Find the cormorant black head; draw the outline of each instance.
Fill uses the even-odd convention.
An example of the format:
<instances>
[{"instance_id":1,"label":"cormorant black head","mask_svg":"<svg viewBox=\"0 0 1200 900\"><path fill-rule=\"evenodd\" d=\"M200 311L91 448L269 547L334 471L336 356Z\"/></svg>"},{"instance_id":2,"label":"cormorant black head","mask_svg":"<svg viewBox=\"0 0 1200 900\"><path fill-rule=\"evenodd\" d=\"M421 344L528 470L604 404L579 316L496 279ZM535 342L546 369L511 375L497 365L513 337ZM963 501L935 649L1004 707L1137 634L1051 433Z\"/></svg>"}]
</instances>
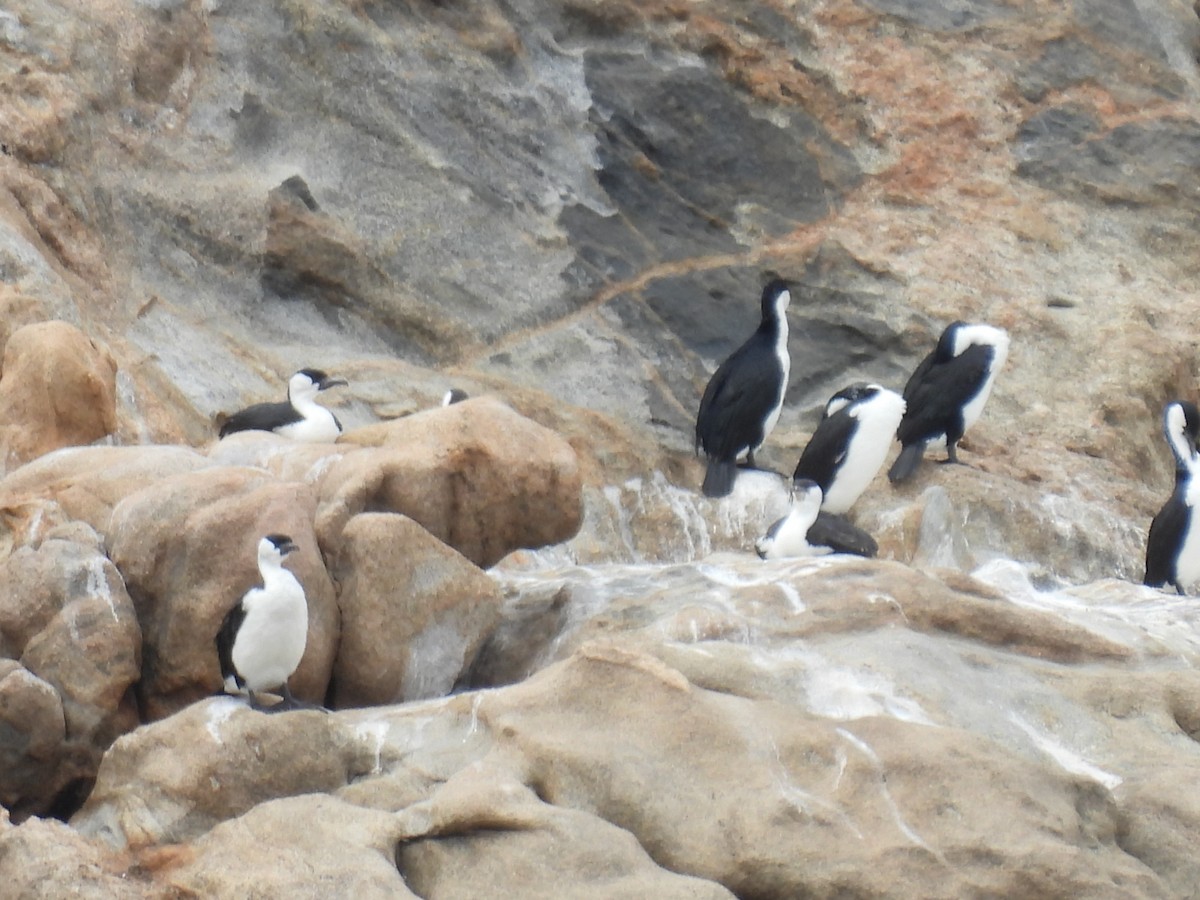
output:
<instances>
[{"instance_id":1,"label":"cormorant black head","mask_svg":"<svg viewBox=\"0 0 1200 900\"><path fill-rule=\"evenodd\" d=\"M829 417L847 406L867 399L879 393L882 389L881 385L858 382L835 393L827 402L823 417Z\"/></svg>"},{"instance_id":2,"label":"cormorant black head","mask_svg":"<svg viewBox=\"0 0 1200 900\"><path fill-rule=\"evenodd\" d=\"M448 406L462 401L468 399L468 394L463 390L459 388L450 388L443 397L442 406Z\"/></svg>"},{"instance_id":3,"label":"cormorant black head","mask_svg":"<svg viewBox=\"0 0 1200 900\"><path fill-rule=\"evenodd\" d=\"M784 314L790 299L790 285L784 279L774 278L763 289L761 300L761 314L764 322L772 321Z\"/></svg>"},{"instance_id":4,"label":"cormorant black head","mask_svg":"<svg viewBox=\"0 0 1200 900\"><path fill-rule=\"evenodd\" d=\"M960 329L966 327L966 323L962 321L954 321L944 329L940 337L935 350L935 360L941 364L954 358L957 333Z\"/></svg>"},{"instance_id":5,"label":"cormorant black head","mask_svg":"<svg viewBox=\"0 0 1200 900\"><path fill-rule=\"evenodd\" d=\"M291 552L296 551L298 547L289 536L280 534L270 534L263 539L272 544L281 557L285 556Z\"/></svg>"},{"instance_id":6,"label":"cormorant black head","mask_svg":"<svg viewBox=\"0 0 1200 900\"><path fill-rule=\"evenodd\" d=\"M344 386L348 384L346 380L330 376L322 370L311 368L305 368L296 372L289 381L289 398L296 392L309 393L315 393L336 386Z\"/></svg>"}]
</instances>

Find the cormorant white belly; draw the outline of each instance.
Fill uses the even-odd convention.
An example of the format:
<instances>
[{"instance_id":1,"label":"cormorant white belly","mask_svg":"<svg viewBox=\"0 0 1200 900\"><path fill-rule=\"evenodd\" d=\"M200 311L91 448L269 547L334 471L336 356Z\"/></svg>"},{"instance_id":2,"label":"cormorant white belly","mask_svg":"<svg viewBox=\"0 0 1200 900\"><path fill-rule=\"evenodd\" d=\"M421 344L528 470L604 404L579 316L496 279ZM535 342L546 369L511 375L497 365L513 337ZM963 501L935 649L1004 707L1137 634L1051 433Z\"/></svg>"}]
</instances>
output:
<instances>
[{"instance_id":1,"label":"cormorant white belly","mask_svg":"<svg viewBox=\"0 0 1200 900\"><path fill-rule=\"evenodd\" d=\"M826 513L841 514L849 510L865 490L883 465L907 405L900 395L879 385L859 383L837 392L827 403L822 420L803 451L793 474L793 479L806 478L816 482L822 489L824 498L822 508Z\"/></svg>"}]
</instances>

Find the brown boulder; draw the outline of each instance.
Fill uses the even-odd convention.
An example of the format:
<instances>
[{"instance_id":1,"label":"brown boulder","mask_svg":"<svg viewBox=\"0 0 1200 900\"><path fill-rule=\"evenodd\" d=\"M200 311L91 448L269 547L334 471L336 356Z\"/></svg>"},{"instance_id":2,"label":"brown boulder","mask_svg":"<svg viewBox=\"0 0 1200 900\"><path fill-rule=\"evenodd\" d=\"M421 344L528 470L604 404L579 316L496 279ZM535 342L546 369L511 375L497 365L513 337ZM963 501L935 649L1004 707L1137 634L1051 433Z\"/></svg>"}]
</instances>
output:
<instances>
[{"instance_id":1,"label":"brown boulder","mask_svg":"<svg viewBox=\"0 0 1200 900\"><path fill-rule=\"evenodd\" d=\"M302 662L289 683L296 696L318 702L324 699L338 638L338 611L333 587L316 546L311 524L316 501L310 489L302 484L277 481L267 473L254 469L217 467L165 478L130 496L113 511L108 541L111 557L123 575L143 627L143 672L138 687L144 717L158 718L219 690L222 683L214 639L228 610L250 588L260 583L255 550L262 536L273 532L289 534L301 549L288 557L288 565L304 587L309 607L308 643Z\"/></svg>"},{"instance_id":2,"label":"brown boulder","mask_svg":"<svg viewBox=\"0 0 1200 900\"><path fill-rule=\"evenodd\" d=\"M32 818L15 827L0 825L0 879L5 897L23 900L61 900L68 897L78 900L146 900L163 897L161 891L127 877L121 860L61 822Z\"/></svg>"},{"instance_id":3,"label":"brown boulder","mask_svg":"<svg viewBox=\"0 0 1200 900\"><path fill-rule=\"evenodd\" d=\"M163 881L201 897L230 898L250 896L285 898L292 900L327 900L331 897L353 897L357 900L403 900L418 897L410 891L396 865L396 847L400 830L395 815L352 805L330 796L310 795L268 801L212 829L190 847L194 857L178 870L163 873ZM246 840L247 834L270 835L269 841Z\"/></svg>"},{"instance_id":4,"label":"brown boulder","mask_svg":"<svg viewBox=\"0 0 1200 900\"><path fill-rule=\"evenodd\" d=\"M188 448L175 446L138 446L134 447L92 447L68 448L49 454L21 467L0 480L0 548L7 551L24 543L38 540L53 525L81 519L102 535L107 535L112 508L125 497L162 478L211 466L205 457Z\"/></svg>"},{"instance_id":5,"label":"brown boulder","mask_svg":"<svg viewBox=\"0 0 1200 900\"><path fill-rule=\"evenodd\" d=\"M538 547L567 540L578 531L582 520L581 478L576 453L562 437L513 411L495 398L482 397L347 432L338 442L362 448L332 465L320 484L321 509L317 527L324 548L336 547L340 531L354 515L367 511L401 512L481 567L489 567L514 549Z\"/></svg>"},{"instance_id":6,"label":"brown boulder","mask_svg":"<svg viewBox=\"0 0 1200 900\"><path fill-rule=\"evenodd\" d=\"M521 779L545 802L589 813L631 832L659 866L719 882L740 897L836 896L848 888L864 896L961 898L967 896L1083 896L1104 898L1165 896L1158 878L1116 844L1116 804L1101 784L1058 768L1051 760L1029 760L967 731L876 716L837 722L773 700L757 700L699 687L658 658L596 642L521 684L485 695L477 714L509 754L519 754ZM1021 860L1021 872L1009 870L995 860Z\"/></svg>"},{"instance_id":7,"label":"brown boulder","mask_svg":"<svg viewBox=\"0 0 1200 900\"><path fill-rule=\"evenodd\" d=\"M484 638L499 620L501 597L495 582L459 553L438 540L409 518L384 512L354 516L344 529L334 569L342 615L340 644L334 668L333 703L338 707L388 704L440 696L448 694L464 670L470 666Z\"/></svg>"},{"instance_id":8,"label":"brown boulder","mask_svg":"<svg viewBox=\"0 0 1200 900\"><path fill-rule=\"evenodd\" d=\"M0 649L20 664L4 661L9 669L0 684L2 713L23 736L18 756L0 769L0 795L9 807L22 813L46 813L58 802L72 802L68 796L93 778L104 750L118 734L137 724L137 713L128 690L140 674L140 628L118 571L98 548L98 537L85 526L78 525L32 548L24 547L6 559L0 571Z\"/></svg>"},{"instance_id":9,"label":"brown boulder","mask_svg":"<svg viewBox=\"0 0 1200 900\"><path fill-rule=\"evenodd\" d=\"M58 448L89 444L116 432L116 363L109 350L66 322L54 321L24 326L13 333L5 346L0 396L0 450L5 466L11 468Z\"/></svg>"},{"instance_id":10,"label":"brown boulder","mask_svg":"<svg viewBox=\"0 0 1200 900\"><path fill-rule=\"evenodd\" d=\"M44 809L65 783L59 775L66 732L62 699L52 685L34 675L14 659L0 659L0 731L6 736L0 746L0 805L21 816Z\"/></svg>"},{"instance_id":11,"label":"brown boulder","mask_svg":"<svg viewBox=\"0 0 1200 900\"><path fill-rule=\"evenodd\" d=\"M396 857L408 885L422 897L473 897L496 896L551 900L562 897L567 884L572 898L655 898L659 900L719 900L734 896L719 884L675 873L659 866L630 833L588 813L546 803L505 769L484 763L461 770L425 802L408 807L400 817L409 829Z\"/></svg>"},{"instance_id":12,"label":"brown boulder","mask_svg":"<svg viewBox=\"0 0 1200 900\"><path fill-rule=\"evenodd\" d=\"M86 836L97 838L117 849L183 842L196 839L220 823L233 818L270 799L319 792L330 792L372 770L372 755L366 742L354 740L334 715L313 711L268 714L253 710L238 698L216 697L192 705L174 715L142 727L119 738L106 753L92 793L70 824Z\"/></svg>"}]
</instances>

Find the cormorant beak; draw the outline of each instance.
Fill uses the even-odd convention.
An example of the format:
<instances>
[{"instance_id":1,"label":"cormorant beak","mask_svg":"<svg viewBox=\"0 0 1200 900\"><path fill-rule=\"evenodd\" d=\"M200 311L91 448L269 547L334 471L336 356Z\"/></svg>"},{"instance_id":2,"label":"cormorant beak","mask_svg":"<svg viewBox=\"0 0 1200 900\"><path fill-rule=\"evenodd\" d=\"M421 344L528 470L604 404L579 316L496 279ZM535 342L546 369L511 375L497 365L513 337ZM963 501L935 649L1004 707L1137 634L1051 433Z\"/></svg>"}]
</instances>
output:
<instances>
[{"instance_id":1,"label":"cormorant beak","mask_svg":"<svg viewBox=\"0 0 1200 900\"><path fill-rule=\"evenodd\" d=\"M323 391L336 386L348 386L348 382L344 379L340 378L325 378L318 386L318 391Z\"/></svg>"},{"instance_id":2,"label":"cormorant beak","mask_svg":"<svg viewBox=\"0 0 1200 900\"><path fill-rule=\"evenodd\" d=\"M294 542L288 541L278 548L281 558L299 549L299 548Z\"/></svg>"}]
</instances>

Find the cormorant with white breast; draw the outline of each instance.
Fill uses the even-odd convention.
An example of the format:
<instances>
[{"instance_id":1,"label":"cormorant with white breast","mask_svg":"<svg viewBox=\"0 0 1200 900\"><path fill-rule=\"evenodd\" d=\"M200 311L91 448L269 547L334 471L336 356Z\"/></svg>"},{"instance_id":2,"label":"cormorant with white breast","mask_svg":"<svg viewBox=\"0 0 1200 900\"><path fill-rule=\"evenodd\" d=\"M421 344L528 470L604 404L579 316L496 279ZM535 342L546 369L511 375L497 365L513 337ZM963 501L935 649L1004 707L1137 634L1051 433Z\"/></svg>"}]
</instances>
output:
<instances>
[{"instance_id":1,"label":"cormorant with white breast","mask_svg":"<svg viewBox=\"0 0 1200 900\"><path fill-rule=\"evenodd\" d=\"M823 491L822 511L840 515L851 508L882 467L907 405L900 395L877 384L856 383L834 394L826 405L822 419L803 451L793 474L793 479L806 478L816 482Z\"/></svg>"},{"instance_id":2,"label":"cormorant with white breast","mask_svg":"<svg viewBox=\"0 0 1200 900\"><path fill-rule=\"evenodd\" d=\"M1188 587L1200 580L1200 522L1194 510L1200 501L1200 481L1195 477L1200 456L1197 452L1197 439L1200 434L1200 412L1192 402L1176 401L1165 406L1163 417L1163 431L1175 459L1175 487L1171 496L1152 520L1148 535L1144 584L1155 587L1172 584L1180 594L1185 594Z\"/></svg>"},{"instance_id":3,"label":"cormorant with white breast","mask_svg":"<svg viewBox=\"0 0 1200 900\"><path fill-rule=\"evenodd\" d=\"M719 366L706 387L698 412L695 430L695 447L705 453L708 463L702 491L708 497L723 497L731 492L736 476L737 459L745 452L749 467L754 467L754 452L762 445L779 418L790 371L786 312L790 298L788 283L775 278L764 287L761 298L761 322L756 332Z\"/></svg>"},{"instance_id":4,"label":"cormorant with white breast","mask_svg":"<svg viewBox=\"0 0 1200 900\"><path fill-rule=\"evenodd\" d=\"M784 517L775 522L754 546L761 559L818 556L836 552L874 558L878 549L877 543L870 535L838 516L821 512L822 490L816 482L803 478L795 478L792 485L790 510Z\"/></svg>"},{"instance_id":5,"label":"cormorant with white breast","mask_svg":"<svg viewBox=\"0 0 1200 900\"><path fill-rule=\"evenodd\" d=\"M269 534L259 541L257 550L258 566L263 585L251 589L228 612L216 637L217 650L226 693L238 693L241 687L248 691L252 706L273 711L305 707L290 694L287 682L300 663L306 647L308 624L308 608L303 588L293 573L282 566L283 558L298 548L287 535ZM284 702L265 708L258 703L256 693L280 689Z\"/></svg>"},{"instance_id":6,"label":"cormorant with white breast","mask_svg":"<svg viewBox=\"0 0 1200 900\"><path fill-rule=\"evenodd\" d=\"M310 442L333 442L342 431L342 426L331 411L314 401L318 393L332 387L348 385L344 379L330 377L320 369L304 368L292 375L288 383L288 401L255 404L229 416L220 429L219 436L223 438L231 433L248 430L270 431L295 440Z\"/></svg>"},{"instance_id":7,"label":"cormorant with white breast","mask_svg":"<svg viewBox=\"0 0 1200 900\"><path fill-rule=\"evenodd\" d=\"M465 390L455 387L449 389L443 397L442 404L443 407L455 404L466 400L469 396Z\"/></svg>"},{"instance_id":8,"label":"cormorant with white breast","mask_svg":"<svg viewBox=\"0 0 1200 900\"><path fill-rule=\"evenodd\" d=\"M944 330L935 348L918 366L909 379L902 394L907 406L897 434L902 444L902 451L889 470L888 477L894 484L906 480L915 472L927 447L945 445L948 463L957 463L956 445L966 431L977 421L990 394L997 374L1005 362L1009 346L1009 336L1001 329L984 324L972 324L956 321Z\"/></svg>"}]
</instances>

